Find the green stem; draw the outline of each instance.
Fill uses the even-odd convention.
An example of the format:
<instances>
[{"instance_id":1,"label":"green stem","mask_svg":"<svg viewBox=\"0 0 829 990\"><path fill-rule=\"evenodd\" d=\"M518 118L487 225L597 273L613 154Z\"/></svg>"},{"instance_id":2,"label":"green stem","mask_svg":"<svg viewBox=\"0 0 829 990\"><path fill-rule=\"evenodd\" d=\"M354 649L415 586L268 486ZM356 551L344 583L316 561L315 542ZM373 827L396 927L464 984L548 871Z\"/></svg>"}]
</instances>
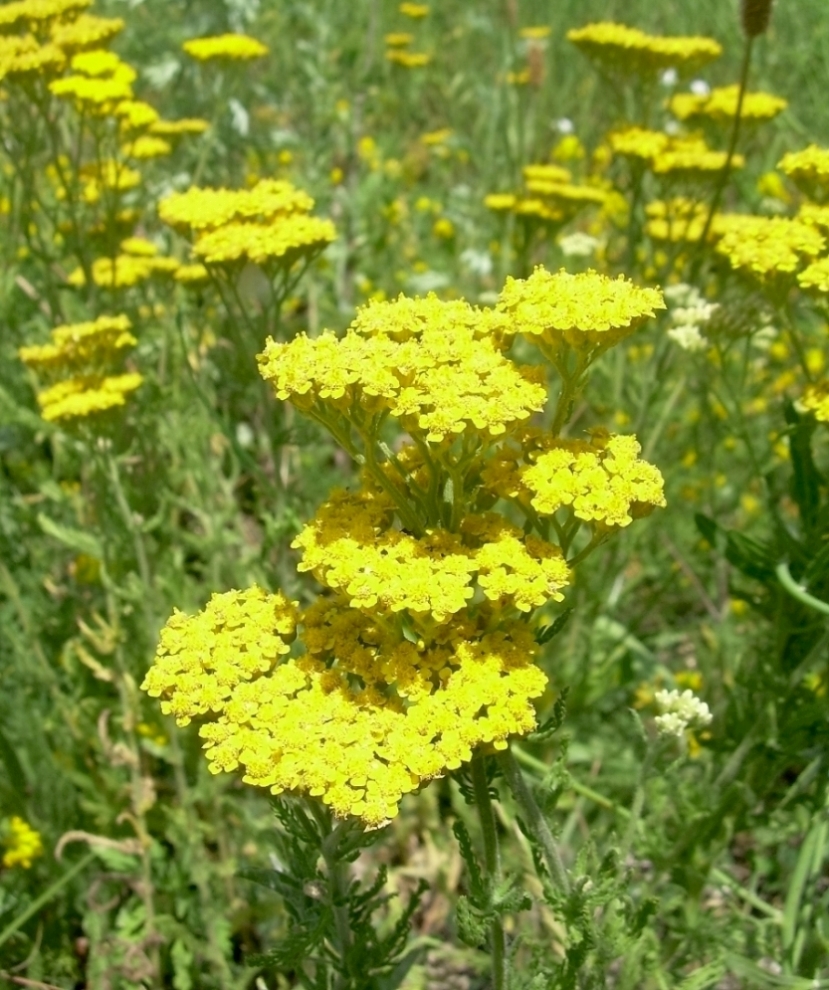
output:
<instances>
[{"instance_id":1,"label":"green stem","mask_svg":"<svg viewBox=\"0 0 829 990\"><path fill-rule=\"evenodd\" d=\"M554 837L521 771L515 756L510 748L498 754L500 765L511 791L523 814L527 826L540 847L552 881L567 895L570 891L570 882Z\"/></svg>"},{"instance_id":2,"label":"green stem","mask_svg":"<svg viewBox=\"0 0 829 990\"><path fill-rule=\"evenodd\" d=\"M487 881L488 895L490 899L501 882L501 864L496 822L489 789L489 783L486 771L486 757L478 756L471 763L471 775L484 843L484 858ZM501 918L496 916L490 923L490 932L493 978L493 990L507 990L509 977L507 967L505 934Z\"/></svg>"},{"instance_id":3,"label":"green stem","mask_svg":"<svg viewBox=\"0 0 829 990\"><path fill-rule=\"evenodd\" d=\"M702 233L697 244L697 251L701 251L704 247L715 215L720 204L724 190L730 175L739 137L743 105L746 92L754 38L748 37L745 45L741 70L738 99L732 131L725 164L720 175Z\"/></svg>"},{"instance_id":4,"label":"green stem","mask_svg":"<svg viewBox=\"0 0 829 990\"><path fill-rule=\"evenodd\" d=\"M0 932L0 948L4 945L21 927L60 892L72 879L86 868L96 857L96 853L89 853L52 884L38 897L30 904L28 908L24 911Z\"/></svg>"},{"instance_id":5,"label":"green stem","mask_svg":"<svg viewBox=\"0 0 829 990\"><path fill-rule=\"evenodd\" d=\"M349 885L348 866L341 854L340 845L344 832L349 826L342 822L333 828L323 840L321 847L321 855L326 867L329 880L329 902L334 920L338 943L337 948L341 966L336 985L339 990L343 990L350 985L350 956L353 938L351 930L348 905L348 889ZM316 819L321 822L321 817L315 814Z\"/></svg>"},{"instance_id":6,"label":"green stem","mask_svg":"<svg viewBox=\"0 0 829 990\"><path fill-rule=\"evenodd\" d=\"M829 604L811 595L799 584L792 578L787 562L781 562L775 569L775 573L780 584L791 596L807 606L825 615L829 615Z\"/></svg>"}]
</instances>

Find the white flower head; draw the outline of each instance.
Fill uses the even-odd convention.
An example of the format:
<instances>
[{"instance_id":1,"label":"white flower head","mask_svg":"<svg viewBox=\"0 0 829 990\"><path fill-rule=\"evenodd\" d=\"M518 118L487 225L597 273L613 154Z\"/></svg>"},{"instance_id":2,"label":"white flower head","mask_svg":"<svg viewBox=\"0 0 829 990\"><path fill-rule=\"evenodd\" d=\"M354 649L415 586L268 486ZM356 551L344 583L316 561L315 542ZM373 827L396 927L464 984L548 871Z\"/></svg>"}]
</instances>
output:
<instances>
[{"instance_id":1,"label":"white flower head","mask_svg":"<svg viewBox=\"0 0 829 990\"><path fill-rule=\"evenodd\" d=\"M691 352L704 350L708 345L706 338L700 332L699 326L694 324L686 324L673 327L667 331L667 335L682 349Z\"/></svg>"},{"instance_id":2,"label":"white flower head","mask_svg":"<svg viewBox=\"0 0 829 990\"><path fill-rule=\"evenodd\" d=\"M662 713L654 719L660 736L669 735L679 737L688 729L700 728L709 725L713 717L706 703L697 698L689 688L682 692L662 690L656 692L655 699Z\"/></svg>"},{"instance_id":3,"label":"white flower head","mask_svg":"<svg viewBox=\"0 0 829 990\"><path fill-rule=\"evenodd\" d=\"M673 305L682 306L696 305L703 300L697 288L687 283L681 282L663 288L663 294L667 301Z\"/></svg>"},{"instance_id":4,"label":"white flower head","mask_svg":"<svg viewBox=\"0 0 829 990\"><path fill-rule=\"evenodd\" d=\"M704 79L696 79L691 82L689 89L694 95L701 96L708 96L712 90L710 86Z\"/></svg>"},{"instance_id":5,"label":"white flower head","mask_svg":"<svg viewBox=\"0 0 829 990\"><path fill-rule=\"evenodd\" d=\"M559 133L565 135L573 134L575 130L575 126L572 120L565 117L563 117L555 121L555 126Z\"/></svg>"},{"instance_id":6,"label":"white flower head","mask_svg":"<svg viewBox=\"0 0 829 990\"><path fill-rule=\"evenodd\" d=\"M707 323L720 304L715 303L706 303L701 301L689 306L676 308L671 313L671 322L677 325L695 324L696 325Z\"/></svg>"},{"instance_id":7,"label":"white flower head","mask_svg":"<svg viewBox=\"0 0 829 990\"><path fill-rule=\"evenodd\" d=\"M589 257L593 255L599 247L601 243L598 239L583 232L575 232L568 235L562 236L558 242L560 248L565 257Z\"/></svg>"},{"instance_id":8,"label":"white flower head","mask_svg":"<svg viewBox=\"0 0 829 990\"><path fill-rule=\"evenodd\" d=\"M665 69L660 78L661 84L666 87L672 87L676 85L679 77L676 69L671 67L672 68Z\"/></svg>"}]
</instances>

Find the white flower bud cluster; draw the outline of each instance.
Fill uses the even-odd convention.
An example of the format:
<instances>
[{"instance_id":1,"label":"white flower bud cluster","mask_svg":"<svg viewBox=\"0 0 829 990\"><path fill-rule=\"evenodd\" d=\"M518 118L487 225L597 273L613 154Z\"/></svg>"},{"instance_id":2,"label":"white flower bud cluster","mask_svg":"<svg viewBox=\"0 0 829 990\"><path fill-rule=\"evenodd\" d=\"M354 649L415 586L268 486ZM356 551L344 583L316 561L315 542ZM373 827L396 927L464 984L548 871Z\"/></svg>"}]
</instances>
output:
<instances>
[{"instance_id":1,"label":"white flower bud cluster","mask_svg":"<svg viewBox=\"0 0 829 990\"><path fill-rule=\"evenodd\" d=\"M667 332L669 337L684 350L693 351L703 350L708 346L708 342L701 332L701 327L709 321L718 307L717 303L707 303L696 288L683 283L666 288L664 295L675 307L670 312L671 327Z\"/></svg>"},{"instance_id":2,"label":"white flower bud cluster","mask_svg":"<svg viewBox=\"0 0 829 990\"><path fill-rule=\"evenodd\" d=\"M681 737L686 729L703 727L711 723L713 717L706 703L697 698L691 690L687 689L683 692L662 690L656 692L655 698L661 712L655 719L658 732L661 736L669 735Z\"/></svg>"}]
</instances>

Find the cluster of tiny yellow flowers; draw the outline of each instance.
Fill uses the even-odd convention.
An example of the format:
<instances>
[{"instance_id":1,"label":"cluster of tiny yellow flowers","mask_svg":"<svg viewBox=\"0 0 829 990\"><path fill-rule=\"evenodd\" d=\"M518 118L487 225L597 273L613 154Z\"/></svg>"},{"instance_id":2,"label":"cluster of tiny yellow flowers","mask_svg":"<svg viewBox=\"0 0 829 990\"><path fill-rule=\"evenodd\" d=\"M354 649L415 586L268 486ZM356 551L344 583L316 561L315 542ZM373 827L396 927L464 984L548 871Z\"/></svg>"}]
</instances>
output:
<instances>
[{"instance_id":1,"label":"cluster of tiny yellow flowers","mask_svg":"<svg viewBox=\"0 0 829 990\"><path fill-rule=\"evenodd\" d=\"M815 384L808 385L800 399L798 404L804 411L813 413L818 422L829 423L829 383L822 382Z\"/></svg>"},{"instance_id":2,"label":"cluster of tiny yellow flowers","mask_svg":"<svg viewBox=\"0 0 829 990\"><path fill-rule=\"evenodd\" d=\"M721 46L710 38L694 36L683 37L653 36L635 28L612 22L599 22L568 31L567 38L589 57L608 67L624 73L652 74L668 68L690 71L718 57L722 52Z\"/></svg>"},{"instance_id":3,"label":"cluster of tiny yellow flowers","mask_svg":"<svg viewBox=\"0 0 829 990\"><path fill-rule=\"evenodd\" d=\"M727 258L732 267L767 282L794 273L802 266L804 259L812 259L821 254L826 246L825 238L815 227L794 219L783 217L771 217L732 215L722 215L717 222L717 231L721 234L715 249Z\"/></svg>"},{"instance_id":4,"label":"cluster of tiny yellow flowers","mask_svg":"<svg viewBox=\"0 0 829 990\"><path fill-rule=\"evenodd\" d=\"M815 145L810 146L798 152L792 152L785 154L778 166L782 172L790 178L808 194L814 198L819 199L826 195L829 191L829 149L821 148Z\"/></svg>"},{"instance_id":5,"label":"cluster of tiny yellow flowers","mask_svg":"<svg viewBox=\"0 0 829 990\"><path fill-rule=\"evenodd\" d=\"M31 868L33 860L43 855L44 850L41 835L19 816L13 816L9 822L2 840L5 851L2 858L2 865L6 868L21 867L25 869Z\"/></svg>"},{"instance_id":6,"label":"cluster of tiny yellow flowers","mask_svg":"<svg viewBox=\"0 0 829 990\"><path fill-rule=\"evenodd\" d=\"M262 179L250 190L211 189L194 187L183 193L172 194L159 204L159 217L171 226L192 230L195 234L193 254L205 264L220 266L247 259L261 265L291 265L296 259L313 257L336 238L332 221L308 215L315 204L312 198L286 181Z\"/></svg>"},{"instance_id":7,"label":"cluster of tiny yellow flowers","mask_svg":"<svg viewBox=\"0 0 829 990\"><path fill-rule=\"evenodd\" d=\"M414 35L408 31L398 31L387 34L384 39L386 44L385 58L389 63L408 69L421 68L431 63L431 55L425 52L409 51L409 47L415 40ZM426 5L411 3L404 3L399 6L399 12L405 16L414 19L422 19L428 15L430 9Z\"/></svg>"},{"instance_id":8,"label":"cluster of tiny yellow flowers","mask_svg":"<svg viewBox=\"0 0 829 990\"><path fill-rule=\"evenodd\" d=\"M483 205L496 212L511 212L520 217L535 219L559 226L572 219L582 209L588 206L601 206L606 202L607 193L602 187L573 183L571 171L559 165L542 163L525 166L523 170L524 190L519 193L494 193L485 197Z\"/></svg>"},{"instance_id":9,"label":"cluster of tiny yellow flowers","mask_svg":"<svg viewBox=\"0 0 829 990\"><path fill-rule=\"evenodd\" d=\"M309 572L327 590L307 609L257 588L214 596L202 612L191 618L176 612L163 631L156 661L143 686L183 723L197 716L213 771L242 769L247 783L319 797L339 815L355 815L373 828L394 816L403 795L471 759L477 747L506 748L510 736L528 733L535 724L533 701L543 693L547 678L534 662L537 650L528 619L534 610L561 598L570 579L569 546L549 535L589 524L595 541L665 503L658 469L640 460L636 438L603 435L585 444L526 423L547 405L546 369L518 364L508 354L517 334L549 347L559 356L569 345L592 355L604 340L621 339L664 304L660 293L591 273L579 278L537 270L528 281L511 280L491 309L430 297L368 303L341 337L329 332L281 344L269 339L259 365L278 396L318 422L363 466L359 491L334 491L294 540L301 572ZM410 440L394 454L380 437L391 416ZM523 528L497 509L506 503L527 520ZM565 380L565 388L578 390L584 381Z\"/></svg>"},{"instance_id":10,"label":"cluster of tiny yellow flowers","mask_svg":"<svg viewBox=\"0 0 829 990\"><path fill-rule=\"evenodd\" d=\"M669 101L669 107L674 116L683 121L698 118L706 118L725 123L733 121L738 108L740 88L737 84L713 89L708 95L699 95L692 93L678 93ZM741 119L756 122L763 122L773 119L789 105L785 99L763 92L748 92L743 94L743 100L740 110Z\"/></svg>"},{"instance_id":11,"label":"cluster of tiny yellow flowers","mask_svg":"<svg viewBox=\"0 0 829 990\"><path fill-rule=\"evenodd\" d=\"M269 48L257 40L246 35L235 33L229 33L221 35L187 40L182 45L183 50L192 57L201 62L219 59L224 59L232 61L248 61L262 57L268 54Z\"/></svg>"},{"instance_id":12,"label":"cluster of tiny yellow flowers","mask_svg":"<svg viewBox=\"0 0 829 990\"><path fill-rule=\"evenodd\" d=\"M674 197L668 200L654 200L646 206L647 219L645 229L648 235L654 240L676 242L685 241L696 243L702 237L708 214L708 206L687 197Z\"/></svg>"},{"instance_id":13,"label":"cluster of tiny yellow flowers","mask_svg":"<svg viewBox=\"0 0 829 990\"><path fill-rule=\"evenodd\" d=\"M614 280L593 272L571 274L564 271L552 274L539 266L527 280L508 278L499 300L500 305L513 320L520 333L537 340L548 356L558 355L564 347L589 353L612 346L632 333L665 305L660 290L640 287L621 276Z\"/></svg>"},{"instance_id":14,"label":"cluster of tiny yellow flowers","mask_svg":"<svg viewBox=\"0 0 829 990\"><path fill-rule=\"evenodd\" d=\"M117 317L101 316L96 321L60 326L52 330L49 344L22 346L18 352L21 360L37 374L39 379L50 383L38 392L37 398L44 420L51 422L70 422L124 406L128 395L141 386L142 378L138 373L113 374L113 367L124 352L137 344L128 318L122 315Z\"/></svg>"}]
</instances>

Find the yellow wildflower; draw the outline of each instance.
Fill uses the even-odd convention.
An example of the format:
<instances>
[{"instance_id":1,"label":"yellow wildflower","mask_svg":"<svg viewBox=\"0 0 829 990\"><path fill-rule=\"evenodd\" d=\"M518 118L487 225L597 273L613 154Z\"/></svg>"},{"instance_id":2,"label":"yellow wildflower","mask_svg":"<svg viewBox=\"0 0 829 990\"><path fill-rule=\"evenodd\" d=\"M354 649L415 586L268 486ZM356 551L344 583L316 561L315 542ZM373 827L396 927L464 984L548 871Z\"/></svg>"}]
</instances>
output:
<instances>
[{"instance_id":1,"label":"yellow wildflower","mask_svg":"<svg viewBox=\"0 0 829 990\"><path fill-rule=\"evenodd\" d=\"M415 19L425 18L429 14L430 10L429 5L410 2L404 2L399 5L399 12L403 15Z\"/></svg>"},{"instance_id":2,"label":"yellow wildflower","mask_svg":"<svg viewBox=\"0 0 829 990\"><path fill-rule=\"evenodd\" d=\"M736 114L739 97L739 85L714 88L708 95L698 95L691 93L676 94L669 103L669 109L678 119L683 121L704 116L717 122L728 123L732 121ZM747 121L762 122L773 119L789 105L785 99L764 92L748 92L744 94L740 118Z\"/></svg>"},{"instance_id":3,"label":"yellow wildflower","mask_svg":"<svg viewBox=\"0 0 829 990\"><path fill-rule=\"evenodd\" d=\"M564 344L578 350L605 349L631 334L659 309L666 308L661 292L657 289L637 287L622 276L612 279L592 271L572 275L563 270L553 274L538 266L530 277L522 280L509 277L499 297L498 308L512 319L517 332L531 339L538 339L555 354Z\"/></svg>"},{"instance_id":4,"label":"yellow wildflower","mask_svg":"<svg viewBox=\"0 0 829 990\"><path fill-rule=\"evenodd\" d=\"M687 71L693 70L722 54L722 47L712 39L697 36L681 37L651 36L640 30L611 22L598 22L568 32L567 38L588 56L611 68L627 73L651 74L670 68Z\"/></svg>"},{"instance_id":5,"label":"yellow wildflower","mask_svg":"<svg viewBox=\"0 0 829 990\"><path fill-rule=\"evenodd\" d=\"M387 47L394 48L406 47L412 43L414 39L414 35L404 32L387 33L384 37L384 41Z\"/></svg>"},{"instance_id":6,"label":"yellow wildflower","mask_svg":"<svg viewBox=\"0 0 829 990\"><path fill-rule=\"evenodd\" d=\"M0 7L0 33L23 24L33 25L74 14L92 5L92 0L13 0Z\"/></svg>"},{"instance_id":7,"label":"yellow wildflower","mask_svg":"<svg viewBox=\"0 0 829 990\"><path fill-rule=\"evenodd\" d=\"M823 382L808 385L800 399L798 404L803 410L813 413L818 422L829 423L829 382Z\"/></svg>"},{"instance_id":8,"label":"yellow wildflower","mask_svg":"<svg viewBox=\"0 0 829 990\"><path fill-rule=\"evenodd\" d=\"M125 23L122 18L107 18L86 14L82 14L71 22L56 22L51 28L50 34L52 42L65 51L69 52L76 51L98 46L110 40L124 29Z\"/></svg>"},{"instance_id":9,"label":"yellow wildflower","mask_svg":"<svg viewBox=\"0 0 829 990\"><path fill-rule=\"evenodd\" d=\"M715 250L727 257L732 267L764 280L793 273L801 266L803 258L816 258L825 249L826 241L818 230L797 220L780 217L723 216L719 218L718 229L724 231Z\"/></svg>"},{"instance_id":10,"label":"yellow wildflower","mask_svg":"<svg viewBox=\"0 0 829 990\"><path fill-rule=\"evenodd\" d=\"M175 193L162 200L159 206L159 217L170 226L190 227L197 231L216 229L233 221L246 220L270 220L298 213L307 213L314 207L314 200L306 193L286 181L266 179L260 181L250 190L231 190L193 187L183 193Z\"/></svg>"},{"instance_id":11,"label":"yellow wildflower","mask_svg":"<svg viewBox=\"0 0 829 990\"><path fill-rule=\"evenodd\" d=\"M262 57L268 54L269 48L257 40L243 34L228 33L221 35L188 40L184 42L182 47L185 52L199 61L206 61L214 59L228 59L234 61L247 61Z\"/></svg>"},{"instance_id":12,"label":"yellow wildflower","mask_svg":"<svg viewBox=\"0 0 829 990\"><path fill-rule=\"evenodd\" d=\"M798 283L802 288L823 294L829 292L829 258L822 258L811 264L797 276Z\"/></svg>"},{"instance_id":13,"label":"yellow wildflower","mask_svg":"<svg viewBox=\"0 0 829 990\"><path fill-rule=\"evenodd\" d=\"M811 145L801 151L787 153L778 164L779 169L810 195L820 194L829 189L829 149L820 148L816 145Z\"/></svg>"},{"instance_id":14,"label":"yellow wildflower","mask_svg":"<svg viewBox=\"0 0 829 990\"><path fill-rule=\"evenodd\" d=\"M42 417L48 422L73 421L113 410L124 406L128 395L142 385L143 377L137 372L113 376L99 375L88 375L63 380L36 395Z\"/></svg>"},{"instance_id":15,"label":"yellow wildflower","mask_svg":"<svg viewBox=\"0 0 829 990\"><path fill-rule=\"evenodd\" d=\"M172 154L172 147L169 142L161 138L149 135L141 135L133 141L122 146L121 151L125 157L143 160L166 156Z\"/></svg>"},{"instance_id":16,"label":"yellow wildflower","mask_svg":"<svg viewBox=\"0 0 829 990\"><path fill-rule=\"evenodd\" d=\"M385 59L391 63L399 65L405 68L419 68L428 65L431 60L430 54L419 52L411 52L392 47L385 52Z\"/></svg>"},{"instance_id":17,"label":"yellow wildflower","mask_svg":"<svg viewBox=\"0 0 829 990\"><path fill-rule=\"evenodd\" d=\"M284 264L292 264L298 257L314 254L336 239L336 231L332 221L302 214L295 214L282 217L271 223L255 223L233 222L203 234L196 241L192 251L207 264L225 264L247 259L257 264L277 260Z\"/></svg>"},{"instance_id":18,"label":"yellow wildflower","mask_svg":"<svg viewBox=\"0 0 829 990\"><path fill-rule=\"evenodd\" d=\"M10 820L6 834L2 841L5 849L2 859L2 865L9 869L18 866L27 869L31 868L33 860L43 855L44 850L41 835L19 816L13 816Z\"/></svg>"}]
</instances>

